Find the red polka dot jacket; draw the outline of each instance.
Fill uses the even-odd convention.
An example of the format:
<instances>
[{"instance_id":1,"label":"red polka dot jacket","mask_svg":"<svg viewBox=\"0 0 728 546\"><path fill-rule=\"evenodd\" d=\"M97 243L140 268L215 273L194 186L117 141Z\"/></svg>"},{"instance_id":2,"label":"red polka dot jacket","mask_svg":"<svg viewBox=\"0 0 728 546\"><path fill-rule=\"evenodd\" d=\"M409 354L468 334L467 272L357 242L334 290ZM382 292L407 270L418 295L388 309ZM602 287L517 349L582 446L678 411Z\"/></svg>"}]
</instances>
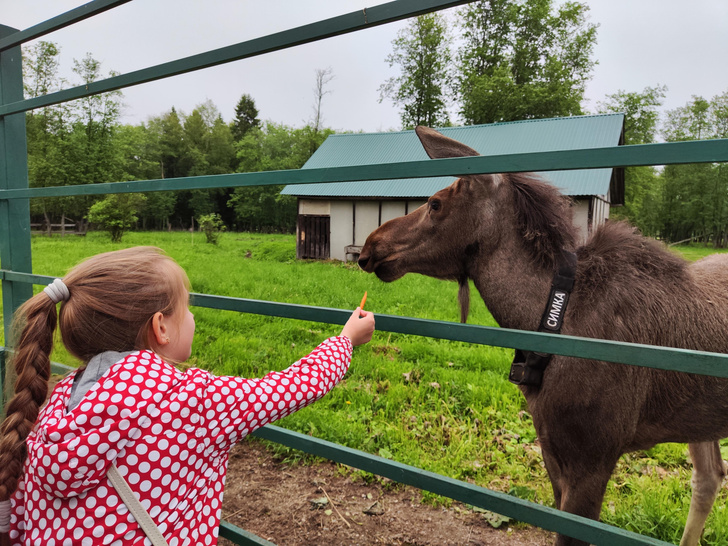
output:
<instances>
[{"instance_id":1,"label":"red polka dot jacket","mask_svg":"<svg viewBox=\"0 0 728 546\"><path fill-rule=\"evenodd\" d=\"M27 545L144 545L145 535L105 475L111 464L115 464L171 546L216 544L229 450L251 432L319 399L341 380L348 369L353 348L347 336L329 338L307 356L281 372L273 372L260 379L218 377L197 368L181 372L150 351L134 352L111 367L72 411L66 412L75 372L59 383L40 414L35 429L27 439L28 454L24 479L12 500L11 543Z\"/></svg>"}]
</instances>

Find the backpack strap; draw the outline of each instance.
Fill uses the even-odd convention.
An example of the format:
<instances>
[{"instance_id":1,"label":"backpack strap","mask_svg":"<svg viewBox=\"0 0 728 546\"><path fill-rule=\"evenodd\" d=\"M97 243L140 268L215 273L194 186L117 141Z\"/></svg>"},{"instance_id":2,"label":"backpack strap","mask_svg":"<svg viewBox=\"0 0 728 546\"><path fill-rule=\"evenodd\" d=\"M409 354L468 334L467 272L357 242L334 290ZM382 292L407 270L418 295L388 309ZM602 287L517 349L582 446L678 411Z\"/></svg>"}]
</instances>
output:
<instances>
[{"instance_id":1,"label":"backpack strap","mask_svg":"<svg viewBox=\"0 0 728 546\"><path fill-rule=\"evenodd\" d=\"M116 466L112 463L106 475L126 506L132 514L148 538L151 542L153 546L168 546L167 542L147 511L136 496L124 478L119 472Z\"/></svg>"}]
</instances>

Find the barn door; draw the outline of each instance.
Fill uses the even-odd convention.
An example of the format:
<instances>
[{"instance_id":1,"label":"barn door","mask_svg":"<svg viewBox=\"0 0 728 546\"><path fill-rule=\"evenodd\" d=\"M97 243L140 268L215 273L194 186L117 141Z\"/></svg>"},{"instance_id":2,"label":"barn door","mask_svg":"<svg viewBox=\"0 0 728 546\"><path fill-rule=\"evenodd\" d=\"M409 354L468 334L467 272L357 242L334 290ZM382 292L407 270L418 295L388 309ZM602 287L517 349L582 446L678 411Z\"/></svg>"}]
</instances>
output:
<instances>
[{"instance_id":1,"label":"barn door","mask_svg":"<svg viewBox=\"0 0 728 546\"><path fill-rule=\"evenodd\" d=\"M328 259L330 256L330 216L298 215L298 223L297 258L302 259Z\"/></svg>"}]
</instances>

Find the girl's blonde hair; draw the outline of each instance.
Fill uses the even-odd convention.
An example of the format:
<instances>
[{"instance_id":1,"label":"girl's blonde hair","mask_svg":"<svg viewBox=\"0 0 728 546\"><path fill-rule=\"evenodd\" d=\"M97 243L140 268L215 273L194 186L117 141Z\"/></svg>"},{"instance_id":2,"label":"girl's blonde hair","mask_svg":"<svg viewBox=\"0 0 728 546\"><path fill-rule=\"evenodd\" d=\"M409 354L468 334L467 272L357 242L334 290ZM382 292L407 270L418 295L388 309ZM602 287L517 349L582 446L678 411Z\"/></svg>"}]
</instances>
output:
<instances>
[{"instance_id":1,"label":"girl's blonde hair","mask_svg":"<svg viewBox=\"0 0 728 546\"><path fill-rule=\"evenodd\" d=\"M150 322L156 312L171 315L188 304L189 282L185 273L175 261L155 247L136 247L97 255L86 260L71 270L63 279L70 292L70 298L61 304L60 314L47 294L40 292L20 307L13 320L16 343L11 361L17 375L14 395L6 406L6 417L0 428L0 501L10 498L16 489L27 453L25 440L35 424L40 408L47 398L50 373L50 356L55 328L58 321L64 347L85 364L94 356L105 351L128 351L150 348Z\"/></svg>"}]
</instances>

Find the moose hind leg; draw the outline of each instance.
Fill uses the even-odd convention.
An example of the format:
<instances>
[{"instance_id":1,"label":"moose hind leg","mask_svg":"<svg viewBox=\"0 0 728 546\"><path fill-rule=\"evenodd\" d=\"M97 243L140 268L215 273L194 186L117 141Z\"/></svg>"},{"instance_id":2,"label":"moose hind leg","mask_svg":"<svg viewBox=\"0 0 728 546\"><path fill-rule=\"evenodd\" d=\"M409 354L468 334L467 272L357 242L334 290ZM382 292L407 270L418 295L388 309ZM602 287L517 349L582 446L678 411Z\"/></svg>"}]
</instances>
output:
<instances>
[{"instance_id":1,"label":"moose hind leg","mask_svg":"<svg viewBox=\"0 0 728 546\"><path fill-rule=\"evenodd\" d=\"M726 474L719 447L719 442L689 443L689 450L693 465L692 486L692 495L688 517L681 541L679 546L697 546L701 538L706 520L711 510L724 478Z\"/></svg>"}]
</instances>

